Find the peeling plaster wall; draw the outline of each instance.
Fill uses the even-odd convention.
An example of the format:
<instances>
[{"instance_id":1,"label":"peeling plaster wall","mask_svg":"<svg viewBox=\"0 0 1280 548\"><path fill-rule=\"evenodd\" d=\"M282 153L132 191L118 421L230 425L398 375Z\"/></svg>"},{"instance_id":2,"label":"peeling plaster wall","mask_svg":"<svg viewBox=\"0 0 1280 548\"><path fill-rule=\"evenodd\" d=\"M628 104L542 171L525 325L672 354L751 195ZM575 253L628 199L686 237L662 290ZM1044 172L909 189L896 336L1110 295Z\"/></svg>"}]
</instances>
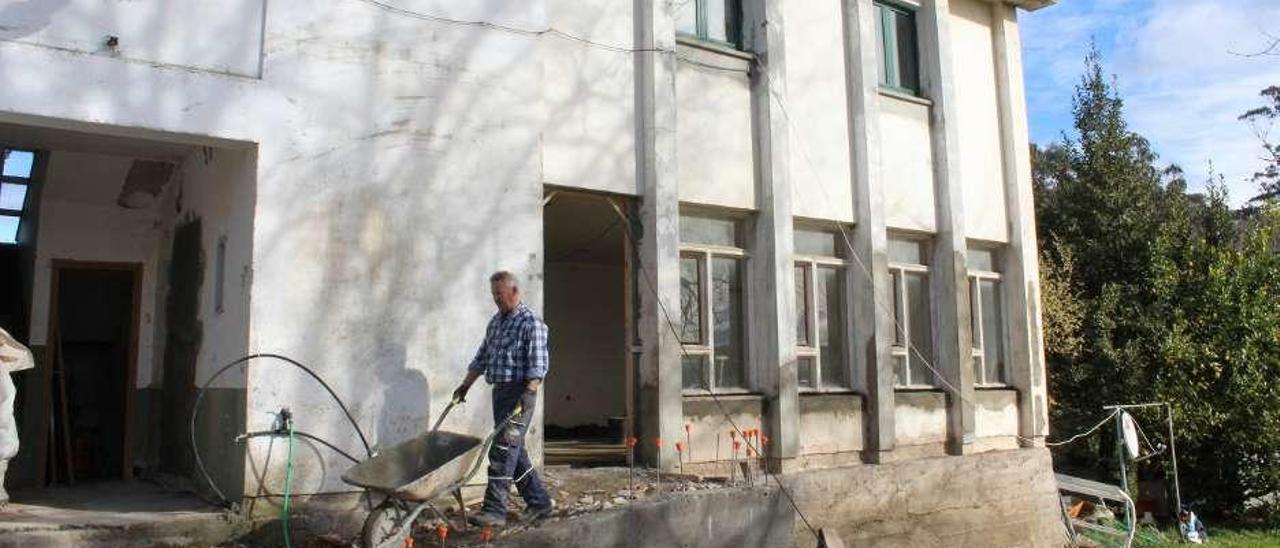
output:
<instances>
[{"instance_id":1,"label":"peeling plaster wall","mask_svg":"<svg viewBox=\"0 0 1280 548\"><path fill-rule=\"evenodd\" d=\"M800 454L805 455L828 455L840 453L856 452L863 449L863 433L864 429L861 397L854 394L805 394L800 397Z\"/></svg>"},{"instance_id":2,"label":"peeling plaster wall","mask_svg":"<svg viewBox=\"0 0 1280 548\"><path fill-rule=\"evenodd\" d=\"M82 54L106 55L139 62L191 67L243 76L254 76L258 74L265 0L167 0L160 5L155 2L102 2L98 0L56 0L45 2L12 2L0 9L0 40L9 41ZM106 42L108 36L118 37L118 44L111 48Z\"/></svg>"},{"instance_id":3,"label":"peeling plaster wall","mask_svg":"<svg viewBox=\"0 0 1280 548\"><path fill-rule=\"evenodd\" d=\"M705 397L685 397L683 403L685 422L689 428L689 451L685 462L699 463L730 460L733 455L733 445L729 432L733 431L734 424L743 431L759 427L762 414L762 399L757 396L721 396L720 400L724 407L724 413L712 399ZM739 450L737 454L738 459L743 459L745 455L744 450ZM731 417L733 423L728 422ZM652 439L645 442L652 443Z\"/></svg>"},{"instance_id":4,"label":"peeling plaster wall","mask_svg":"<svg viewBox=\"0 0 1280 548\"><path fill-rule=\"evenodd\" d=\"M1013 390L997 390L986 389L975 391L975 399L977 406L975 413L975 435L980 438L987 437L1014 436L1018 435L1017 392Z\"/></svg>"},{"instance_id":5,"label":"peeling plaster wall","mask_svg":"<svg viewBox=\"0 0 1280 548\"><path fill-rule=\"evenodd\" d=\"M940 444L946 441L946 393L932 391L898 391L895 396L895 421L896 443L901 446L911 446Z\"/></svg>"},{"instance_id":6,"label":"peeling plaster wall","mask_svg":"<svg viewBox=\"0 0 1280 548\"><path fill-rule=\"evenodd\" d=\"M796 216L850 222L854 220L845 72L843 9L842 2L784 2L782 6L785 27L787 114L793 211Z\"/></svg>"},{"instance_id":7,"label":"peeling plaster wall","mask_svg":"<svg viewBox=\"0 0 1280 548\"><path fill-rule=\"evenodd\" d=\"M552 37L540 42L539 61L544 71L541 90L549 119L556 122L546 126L543 136L542 158L543 180L548 184L591 189L638 196L635 173L635 95L633 53L589 47L564 38ZM633 48L633 11L630 4L607 0L547 0L549 22L557 29L599 43L620 48Z\"/></svg>"},{"instance_id":8,"label":"peeling plaster wall","mask_svg":"<svg viewBox=\"0 0 1280 548\"><path fill-rule=\"evenodd\" d=\"M1009 237L1005 201L1003 158L998 113L994 52L990 3L978 0L951 0L951 15L954 73L958 80L954 86L958 103L961 182L963 186L966 232L967 237L997 242L1007 242Z\"/></svg>"},{"instance_id":9,"label":"peeling plaster wall","mask_svg":"<svg viewBox=\"0 0 1280 548\"><path fill-rule=\"evenodd\" d=\"M751 96L747 74L704 67L685 62L677 62L676 77L676 113L678 189L680 201L707 205L747 209L756 208L751 111ZM685 48L687 56L701 55L692 48Z\"/></svg>"},{"instance_id":10,"label":"peeling plaster wall","mask_svg":"<svg viewBox=\"0 0 1280 548\"><path fill-rule=\"evenodd\" d=\"M345 400L374 445L387 445L417 432L442 409L479 342L492 311L486 275L504 267L525 276L525 296L536 309L541 306L541 228L539 134L545 125L538 101L543 66L531 62L537 37L427 21L355 1L312 3L270 2L264 25L243 28L243 12L219 8L198 20L204 29L263 29L263 71L260 79L213 74L204 64L185 61L178 67L5 40L0 42L0 74L12 83L0 101L0 118L7 122L66 125L69 120L112 125L85 129L115 133L161 132L196 144L257 143L252 223L232 223L252 232L251 291L249 350L280 352L312 365ZM247 429L269 428L272 412L287 404L296 412L298 426L356 453L364 452L352 430L318 386L295 371L272 365L248 370ZM52 32L70 24L86 26L89 34L119 33L122 51L147 34L183 37L167 30L119 31L99 21L167 19L173 4L158 2L94 4L33 3L35 25ZM546 27L544 3L477 4L420 0L406 0L398 7L456 19L480 19L528 30ZM300 493L346 490L339 477L347 461L320 447L299 450L294 489ZM479 433L490 428L487 390L477 386L468 404L452 412L446 428ZM261 482L275 492L280 486L284 469L273 469ZM250 462L264 462L269 440L252 444ZM229 40L205 48L238 55L242 44ZM202 356L197 383L206 380L214 355ZM83 90L79 100L65 100L69 86ZM536 429L531 450L540 456L540 429ZM200 51L200 40L175 46ZM210 224L205 239L220 232ZM223 336L211 330L206 342Z\"/></svg>"},{"instance_id":11,"label":"peeling plaster wall","mask_svg":"<svg viewBox=\"0 0 1280 548\"><path fill-rule=\"evenodd\" d=\"M933 232L936 226L932 155L929 118L929 107L882 94L879 102L881 106L880 116L882 163L886 223L889 228Z\"/></svg>"}]
</instances>

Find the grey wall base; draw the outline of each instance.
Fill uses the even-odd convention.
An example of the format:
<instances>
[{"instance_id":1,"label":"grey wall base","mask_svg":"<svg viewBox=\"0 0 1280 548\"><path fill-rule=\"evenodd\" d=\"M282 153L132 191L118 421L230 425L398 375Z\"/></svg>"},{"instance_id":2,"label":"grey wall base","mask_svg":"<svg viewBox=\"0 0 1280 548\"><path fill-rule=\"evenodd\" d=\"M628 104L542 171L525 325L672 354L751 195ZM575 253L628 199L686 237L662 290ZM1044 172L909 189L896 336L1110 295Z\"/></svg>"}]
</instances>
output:
<instances>
[{"instance_id":1,"label":"grey wall base","mask_svg":"<svg viewBox=\"0 0 1280 548\"><path fill-rule=\"evenodd\" d=\"M1023 449L964 456L952 456L878 465L860 465L788 474L783 479L808 520L817 528L835 529L848 546L891 547L1058 547L1066 544L1048 450ZM565 520L551 521L538 528L505 539L501 546L697 547L813 547L816 541L779 491L770 483L769 487L708 491L674 496L659 502L647 501L604 512Z\"/></svg>"}]
</instances>

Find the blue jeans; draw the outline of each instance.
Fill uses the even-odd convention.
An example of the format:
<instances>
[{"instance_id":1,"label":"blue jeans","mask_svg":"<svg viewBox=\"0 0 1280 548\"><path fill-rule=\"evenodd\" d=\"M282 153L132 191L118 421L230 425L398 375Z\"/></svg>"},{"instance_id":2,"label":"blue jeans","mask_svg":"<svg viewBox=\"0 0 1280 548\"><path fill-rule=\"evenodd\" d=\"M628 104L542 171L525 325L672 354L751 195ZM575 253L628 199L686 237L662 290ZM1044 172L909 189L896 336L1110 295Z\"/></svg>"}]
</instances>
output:
<instances>
[{"instance_id":1,"label":"blue jeans","mask_svg":"<svg viewBox=\"0 0 1280 548\"><path fill-rule=\"evenodd\" d=\"M524 442L526 432L533 415L533 409L525 409L509 423L503 424L517 406L525 390L526 382L497 383L493 385L493 406L495 429L500 429L489 451L488 483L481 512L505 517L510 482L515 478L518 492L528 508L535 509L550 508L551 501L537 473L532 467Z\"/></svg>"}]
</instances>

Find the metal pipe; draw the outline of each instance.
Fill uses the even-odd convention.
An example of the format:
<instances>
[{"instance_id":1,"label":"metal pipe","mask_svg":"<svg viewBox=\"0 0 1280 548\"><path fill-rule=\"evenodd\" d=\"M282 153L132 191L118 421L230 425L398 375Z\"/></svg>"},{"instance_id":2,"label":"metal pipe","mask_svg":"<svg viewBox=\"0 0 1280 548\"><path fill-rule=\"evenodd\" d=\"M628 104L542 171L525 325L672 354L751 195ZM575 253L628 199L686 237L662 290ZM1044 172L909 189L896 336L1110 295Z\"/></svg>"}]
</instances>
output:
<instances>
[{"instance_id":1,"label":"metal pipe","mask_svg":"<svg viewBox=\"0 0 1280 548\"><path fill-rule=\"evenodd\" d=\"M1124 404L1103 406L1103 410L1121 409L1138 408L1157 407L1166 406L1169 404L1162 402L1156 402L1154 403L1130 404Z\"/></svg>"},{"instance_id":2,"label":"metal pipe","mask_svg":"<svg viewBox=\"0 0 1280 548\"><path fill-rule=\"evenodd\" d=\"M1118 456L1121 478L1120 488L1127 494L1129 493L1127 478L1125 447L1125 443L1123 429L1123 418L1126 414L1122 412L1116 414L1117 456Z\"/></svg>"},{"instance_id":3,"label":"metal pipe","mask_svg":"<svg viewBox=\"0 0 1280 548\"><path fill-rule=\"evenodd\" d=\"M1182 507L1180 492L1180 484L1176 451L1176 446L1174 438L1173 411L1170 404L1165 404L1167 409L1167 421L1169 437L1169 444L1173 470L1174 489L1175 499L1175 517Z\"/></svg>"}]
</instances>

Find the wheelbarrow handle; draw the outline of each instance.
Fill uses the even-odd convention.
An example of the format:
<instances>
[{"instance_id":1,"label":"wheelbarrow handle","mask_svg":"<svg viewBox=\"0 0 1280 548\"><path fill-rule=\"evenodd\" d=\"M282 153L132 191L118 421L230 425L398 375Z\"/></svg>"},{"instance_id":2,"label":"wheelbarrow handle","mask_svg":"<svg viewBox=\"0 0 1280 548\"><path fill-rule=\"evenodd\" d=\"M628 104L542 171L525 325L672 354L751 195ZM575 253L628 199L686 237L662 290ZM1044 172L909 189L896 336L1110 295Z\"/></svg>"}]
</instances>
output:
<instances>
[{"instance_id":1,"label":"wheelbarrow handle","mask_svg":"<svg viewBox=\"0 0 1280 548\"><path fill-rule=\"evenodd\" d=\"M434 424L430 431L434 432L439 429L440 426L451 410L458 404L466 401L460 398L456 398L451 400L444 410L442 412Z\"/></svg>"}]
</instances>

